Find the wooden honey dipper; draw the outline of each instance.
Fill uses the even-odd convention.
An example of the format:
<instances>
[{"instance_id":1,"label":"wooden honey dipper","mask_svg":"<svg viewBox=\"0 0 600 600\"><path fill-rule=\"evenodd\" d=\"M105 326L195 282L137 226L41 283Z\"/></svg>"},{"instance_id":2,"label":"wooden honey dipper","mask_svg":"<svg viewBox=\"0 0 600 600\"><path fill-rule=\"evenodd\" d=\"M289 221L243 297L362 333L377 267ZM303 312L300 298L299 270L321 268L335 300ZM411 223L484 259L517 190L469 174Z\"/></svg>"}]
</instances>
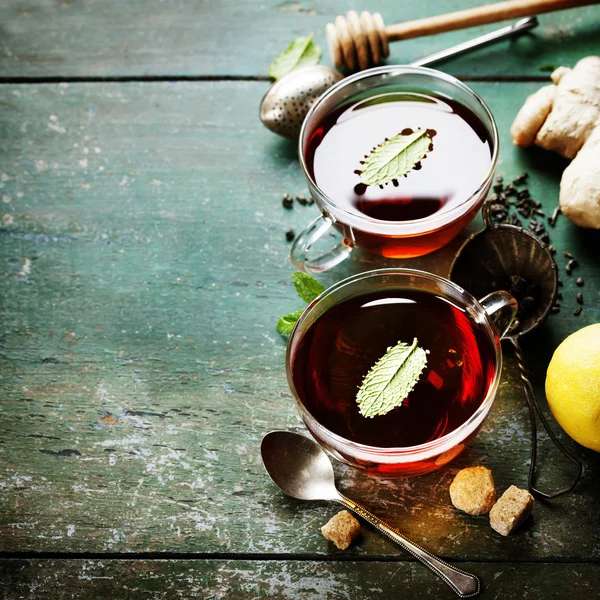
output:
<instances>
[{"instance_id":1,"label":"wooden honey dipper","mask_svg":"<svg viewBox=\"0 0 600 600\"><path fill-rule=\"evenodd\" d=\"M366 69L372 64L377 64L389 55L389 42L418 37L492 23L509 19L599 3L599 0L508 0L437 16L385 26L381 14L363 11L360 16L353 10L349 11L346 17L340 16L336 17L335 22L327 24L326 31L330 54L336 68L346 67L351 71Z\"/></svg>"}]
</instances>

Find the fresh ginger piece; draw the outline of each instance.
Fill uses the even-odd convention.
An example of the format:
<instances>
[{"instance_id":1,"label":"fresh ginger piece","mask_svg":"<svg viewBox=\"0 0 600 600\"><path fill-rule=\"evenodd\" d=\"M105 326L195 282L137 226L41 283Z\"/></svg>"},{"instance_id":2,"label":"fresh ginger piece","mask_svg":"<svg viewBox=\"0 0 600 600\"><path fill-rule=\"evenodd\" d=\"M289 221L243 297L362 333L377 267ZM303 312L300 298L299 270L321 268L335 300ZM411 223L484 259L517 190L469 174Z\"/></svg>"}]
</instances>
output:
<instances>
[{"instance_id":1,"label":"fresh ginger piece","mask_svg":"<svg viewBox=\"0 0 600 600\"><path fill-rule=\"evenodd\" d=\"M567 158L574 159L565 171L561 182L560 199L561 212L576 224L583 227L600 228L600 174L598 167L600 150L600 57L590 56L580 60L573 69L561 66L553 72L551 77L555 85L542 88L528 98L516 117L511 129L511 135L515 145L526 147L534 144L542 148L554 151Z\"/></svg>"},{"instance_id":2,"label":"fresh ginger piece","mask_svg":"<svg viewBox=\"0 0 600 600\"><path fill-rule=\"evenodd\" d=\"M548 85L529 96L514 121L510 131L514 144L521 147L527 147L534 144L537 135L552 109L552 105L556 90L556 86L552 85Z\"/></svg>"},{"instance_id":3,"label":"fresh ginger piece","mask_svg":"<svg viewBox=\"0 0 600 600\"><path fill-rule=\"evenodd\" d=\"M600 228L600 125L594 130L581 150L563 173L560 185L560 201L561 211L573 222L581 226L591 228Z\"/></svg>"}]
</instances>

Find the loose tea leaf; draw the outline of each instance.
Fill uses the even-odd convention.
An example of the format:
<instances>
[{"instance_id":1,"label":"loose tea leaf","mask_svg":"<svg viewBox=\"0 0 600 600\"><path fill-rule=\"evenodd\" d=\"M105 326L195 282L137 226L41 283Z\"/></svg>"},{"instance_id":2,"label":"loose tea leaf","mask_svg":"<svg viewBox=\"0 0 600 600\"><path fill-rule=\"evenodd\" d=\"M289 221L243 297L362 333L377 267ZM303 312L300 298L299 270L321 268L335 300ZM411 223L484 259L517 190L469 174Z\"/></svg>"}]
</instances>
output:
<instances>
[{"instance_id":1,"label":"loose tea leaf","mask_svg":"<svg viewBox=\"0 0 600 600\"><path fill-rule=\"evenodd\" d=\"M306 302L310 303L325 290L324 286L319 283L315 278L303 272L297 271L292 274L292 281L300 298Z\"/></svg>"},{"instance_id":2,"label":"loose tea leaf","mask_svg":"<svg viewBox=\"0 0 600 600\"><path fill-rule=\"evenodd\" d=\"M301 315L304 311L304 308L289 314L279 318L276 327L277 332L283 335L290 335L296 323Z\"/></svg>"},{"instance_id":3,"label":"loose tea leaf","mask_svg":"<svg viewBox=\"0 0 600 600\"><path fill-rule=\"evenodd\" d=\"M319 63L321 56L321 48L311 40L315 37L312 34L308 36L296 38L286 49L275 58L269 68L269 76L275 79L279 79L284 75L299 67L316 64Z\"/></svg>"},{"instance_id":4,"label":"loose tea leaf","mask_svg":"<svg viewBox=\"0 0 600 600\"><path fill-rule=\"evenodd\" d=\"M410 132L409 134L404 131L376 146L366 158L360 174L361 182L366 185L383 185L404 175L414 169L432 147L432 138L435 133L431 130L405 130Z\"/></svg>"},{"instance_id":5,"label":"loose tea leaf","mask_svg":"<svg viewBox=\"0 0 600 600\"><path fill-rule=\"evenodd\" d=\"M357 395L357 401L360 413L365 417L372 417L385 414L395 408L400 406L416 384L427 363L426 351L419 347L416 337L410 346L400 341L396 346L389 348L382 358L372 367L365 377Z\"/></svg>"}]
</instances>

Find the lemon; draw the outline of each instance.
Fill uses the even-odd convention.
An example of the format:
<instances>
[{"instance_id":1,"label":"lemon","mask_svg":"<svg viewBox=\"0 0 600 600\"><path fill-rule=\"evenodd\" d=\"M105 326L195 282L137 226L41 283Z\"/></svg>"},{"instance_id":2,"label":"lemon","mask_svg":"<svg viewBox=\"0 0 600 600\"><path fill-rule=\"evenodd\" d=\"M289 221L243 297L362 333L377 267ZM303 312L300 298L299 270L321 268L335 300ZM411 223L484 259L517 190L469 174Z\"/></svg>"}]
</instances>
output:
<instances>
[{"instance_id":1,"label":"lemon","mask_svg":"<svg viewBox=\"0 0 600 600\"><path fill-rule=\"evenodd\" d=\"M583 328L566 338L558 347L553 355L548 368L545 385L547 399L551 410L556 420L568 435L580 444L600 453L600 323Z\"/></svg>"}]
</instances>

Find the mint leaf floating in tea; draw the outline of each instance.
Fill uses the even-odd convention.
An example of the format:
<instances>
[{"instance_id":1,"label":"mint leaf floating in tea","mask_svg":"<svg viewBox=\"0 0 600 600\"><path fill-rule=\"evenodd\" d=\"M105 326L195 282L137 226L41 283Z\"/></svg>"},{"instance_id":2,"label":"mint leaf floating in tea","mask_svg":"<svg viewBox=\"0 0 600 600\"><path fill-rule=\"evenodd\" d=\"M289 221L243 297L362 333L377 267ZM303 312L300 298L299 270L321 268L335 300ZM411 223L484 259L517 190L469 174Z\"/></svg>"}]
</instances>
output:
<instances>
[{"instance_id":1,"label":"mint leaf floating in tea","mask_svg":"<svg viewBox=\"0 0 600 600\"><path fill-rule=\"evenodd\" d=\"M325 290L324 286L319 283L315 278L303 272L297 271L292 274L292 280L299 297L307 303L311 302Z\"/></svg>"},{"instance_id":2,"label":"mint leaf floating in tea","mask_svg":"<svg viewBox=\"0 0 600 600\"><path fill-rule=\"evenodd\" d=\"M300 310L290 313L279 318L276 327L277 332L283 335L290 335L296 323L301 315L304 311L304 309L300 309Z\"/></svg>"},{"instance_id":3,"label":"mint leaf floating in tea","mask_svg":"<svg viewBox=\"0 0 600 600\"><path fill-rule=\"evenodd\" d=\"M430 129L413 131L412 129L405 129L400 133L377 146L367 155L360 171L361 182L366 185L384 185L405 175L415 168L419 168L420 162L433 147L432 139L436 132Z\"/></svg>"},{"instance_id":4,"label":"mint leaf floating in tea","mask_svg":"<svg viewBox=\"0 0 600 600\"><path fill-rule=\"evenodd\" d=\"M318 64L321 57L321 48L312 41L314 36L312 34L308 36L296 38L288 47L275 58L269 68L269 76L275 79L278 79L295 69L304 66Z\"/></svg>"},{"instance_id":5,"label":"mint leaf floating in tea","mask_svg":"<svg viewBox=\"0 0 600 600\"><path fill-rule=\"evenodd\" d=\"M418 346L418 342L415 337L411 346L399 341L396 346L390 347L384 355L370 370L365 377L357 395L357 401L360 413L365 417L372 417L385 414L395 408L400 406L416 384L427 363L427 352Z\"/></svg>"}]
</instances>

